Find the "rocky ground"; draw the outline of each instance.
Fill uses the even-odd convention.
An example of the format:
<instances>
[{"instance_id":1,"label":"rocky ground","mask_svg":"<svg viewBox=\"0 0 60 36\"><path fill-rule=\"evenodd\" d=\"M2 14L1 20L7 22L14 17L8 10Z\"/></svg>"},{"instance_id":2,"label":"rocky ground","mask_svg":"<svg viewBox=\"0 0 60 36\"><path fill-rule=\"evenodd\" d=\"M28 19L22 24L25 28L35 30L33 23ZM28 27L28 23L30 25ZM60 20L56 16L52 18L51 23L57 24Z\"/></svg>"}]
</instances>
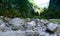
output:
<instances>
[{"instance_id":1,"label":"rocky ground","mask_svg":"<svg viewBox=\"0 0 60 36\"><path fill-rule=\"evenodd\" d=\"M23 19L15 17L17 18L10 18L2 16L0 16L0 36L60 36L60 25L56 22L54 23L50 22L46 19L36 19L32 18L32 19L29 18Z\"/></svg>"}]
</instances>

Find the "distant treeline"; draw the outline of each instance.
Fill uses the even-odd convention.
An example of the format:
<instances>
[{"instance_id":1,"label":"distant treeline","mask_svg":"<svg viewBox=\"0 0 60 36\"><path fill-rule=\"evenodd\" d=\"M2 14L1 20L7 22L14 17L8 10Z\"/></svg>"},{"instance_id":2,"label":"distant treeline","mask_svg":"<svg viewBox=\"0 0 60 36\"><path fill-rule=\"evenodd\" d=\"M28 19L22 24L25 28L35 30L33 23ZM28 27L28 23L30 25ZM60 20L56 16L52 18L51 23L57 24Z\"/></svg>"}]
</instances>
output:
<instances>
[{"instance_id":1,"label":"distant treeline","mask_svg":"<svg viewBox=\"0 0 60 36\"><path fill-rule=\"evenodd\" d=\"M55 18L56 19L60 18L60 0L50 0L50 3L48 9L44 8L44 10L39 16L36 12L35 14L33 7L32 9L32 4L28 2L30 1L27 0L0 0L0 16L3 15L3 16L12 17L19 17L28 18L26 17L33 18L42 18L49 19L53 18L54 19Z\"/></svg>"}]
</instances>

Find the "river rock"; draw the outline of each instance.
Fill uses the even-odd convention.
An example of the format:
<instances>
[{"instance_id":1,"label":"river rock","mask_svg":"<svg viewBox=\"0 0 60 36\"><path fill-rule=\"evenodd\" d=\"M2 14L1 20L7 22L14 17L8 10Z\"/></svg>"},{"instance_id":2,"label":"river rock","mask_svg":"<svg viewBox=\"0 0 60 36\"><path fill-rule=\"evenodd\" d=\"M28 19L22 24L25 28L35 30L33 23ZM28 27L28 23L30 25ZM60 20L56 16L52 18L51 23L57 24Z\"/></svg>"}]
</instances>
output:
<instances>
[{"instance_id":1,"label":"river rock","mask_svg":"<svg viewBox=\"0 0 60 36\"><path fill-rule=\"evenodd\" d=\"M13 20L12 18L11 24L14 26L11 26L15 29L21 28L19 27L22 25L24 25L24 20L19 18L14 18Z\"/></svg>"},{"instance_id":2,"label":"river rock","mask_svg":"<svg viewBox=\"0 0 60 36\"><path fill-rule=\"evenodd\" d=\"M29 29L33 29L36 25L35 21L30 21L32 22L27 22L27 28Z\"/></svg>"},{"instance_id":3,"label":"river rock","mask_svg":"<svg viewBox=\"0 0 60 36\"><path fill-rule=\"evenodd\" d=\"M40 32L39 36L45 36L45 32Z\"/></svg>"},{"instance_id":4,"label":"river rock","mask_svg":"<svg viewBox=\"0 0 60 36\"><path fill-rule=\"evenodd\" d=\"M50 23L47 25L47 27L50 31L54 31L58 26L58 24Z\"/></svg>"},{"instance_id":5,"label":"river rock","mask_svg":"<svg viewBox=\"0 0 60 36\"><path fill-rule=\"evenodd\" d=\"M27 24L32 26L36 26L36 23L33 21L29 22Z\"/></svg>"},{"instance_id":6,"label":"river rock","mask_svg":"<svg viewBox=\"0 0 60 36\"><path fill-rule=\"evenodd\" d=\"M26 32L26 36L33 36L33 31L31 30L27 30Z\"/></svg>"}]
</instances>

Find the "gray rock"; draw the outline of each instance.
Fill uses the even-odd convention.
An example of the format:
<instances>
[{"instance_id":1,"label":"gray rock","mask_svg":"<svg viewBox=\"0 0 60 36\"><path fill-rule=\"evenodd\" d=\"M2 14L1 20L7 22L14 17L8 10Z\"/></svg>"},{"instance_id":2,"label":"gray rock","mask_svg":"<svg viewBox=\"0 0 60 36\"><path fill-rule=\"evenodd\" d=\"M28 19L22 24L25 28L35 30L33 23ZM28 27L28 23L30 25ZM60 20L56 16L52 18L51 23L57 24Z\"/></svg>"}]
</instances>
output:
<instances>
[{"instance_id":1,"label":"gray rock","mask_svg":"<svg viewBox=\"0 0 60 36\"><path fill-rule=\"evenodd\" d=\"M45 32L40 32L39 36L45 36Z\"/></svg>"},{"instance_id":2,"label":"gray rock","mask_svg":"<svg viewBox=\"0 0 60 36\"><path fill-rule=\"evenodd\" d=\"M49 21L45 19L41 19L40 22L44 24L46 27L47 25L49 22Z\"/></svg>"},{"instance_id":3,"label":"gray rock","mask_svg":"<svg viewBox=\"0 0 60 36\"><path fill-rule=\"evenodd\" d=\"M51 23L50 22L47 26L48 29L52 31L54 31L58 26L58 24Z\"/></svg>"},{"instance_id":4,"label":"gray rock","mask_svg":"<svg viewBox=\"0 0 60 36\"><path fill-rule=\"evenodd\" d=\"M2 32L1 31L0 36L25 36L25 32L23 31L9 31L7 32Z\"/></svg>"},{"instance_id":5,"label":"gray rock","mask_svg":"<svg viewBox=\"0 0 60 36\"><path fill-rule=\"evenodd\" d=\"M10 32L5 32L2 34L0 35L5 36L17 36L17 32L15 31L8 31Z\"/></svg>"},{"instance_id":6,"label":"gray rock","mask_svg":"<svg viewBox=\"0 0 60 36\"><path fill-rule=\"evenodd\" d=\"M54 36L54 34L50 34L50 36Z\"/></svg>"},{"instance_id":7,"label":"gray rock","mask_svg":"<svg viewBox=\"0 0 60 36\"><path fill-rule=\"evenodd\" d=\"M26 36L33 36L33 31L31 30L27 30L26 32Z\"/></svg>"},{"instance_id":8,"label":"gray rock","mask_svg":"<svg viewBox=\"0 0 60 36\"><path fill-rule=\"evenodd\" d=\"M5 25L5 23L1 23L0 28L1 31L4 31Z\"/></svg>"},{"instance_id":9,"label":"gray rock","mask_svg":"<svg viewBox=\"0 0 60 36\"><path fill-rule=\"evenodd\" d=\"M50 34L48 33L46 33L45 36L50 36Z\"/></svg>"},{"instance_id":10,"label":"gray rock","mask_svg":"<svg viewBox=\"0 0 60 36\"><path fill-rule=\"evenodd\" d=\"M29 22L27 24L32 26L36 26L36 23L33 21Z\"/></svg>"},{"instance_id":11,"label":"gray rock","mask_svg":"<svg viewBox=\"0 0 60 36\"><path fill-rule=\"evenodd\" d=\"M27 22L27 28L29 29L33 29L36 25L35 21L30 21L32 22Z\"/></svg>"},{"instance_id":12,"label":"gray rock","mask_svg":"<svg viewBox=\"0 0 60 36\"><path fill-rule=\"evenodd\" d=\"M13 19L12 20L12 24L16 26L18 26L24 24L24 20L23 20L19 18L15 18Z\"/></svg>"},{"instance_id":13,"label":"gray rock","mask_svg":"<svg viewBox=\"0 0 60 36\"><path fill-rule=\"evenodd\" d=\"M54 34L54 36L57 36L57 34Z\"/></svg>"},{"instance_id":14,"label":"gray rock","mask_svg":"<svg viewBox=\"0 0 60 36\"><path fill-rule=\"evenodd\" d=\"M57 34L57 36L60 36L60 34Z\"/></svg>"},{"instance_id":15,"label":"gray rock","mask_svg":"<svg viewBox=\"0 0 60 36\"><path fill-rule=\"evenodd\" d=\"M40 20L40 19L30 19L30 18L27 18L26 20L25 19L15 18L14 19L11 19L7 17L4 18L5 19L5 21L3 19L0 19L0 36L57 36L57 35L60 36L60 25L57 24L56 23L49 23L49 21L45 19L42 19ZM47 33L46 31L48 27L49 31L54 31L54 33L53 34ZM55 31L56 29L57 31ZM6 22L6 21L8 21ZM12 28L14 28L12 29ZM4 31L2 32L2 31ZM13 30L14 29L14 30ZM15 29L16 29L16 30Z\"/></svg>"},{"instance_id":16,"label":"gray rock","mask_svg":"<svg viewBox=\"0 0 60 36\"><path fill-rule=\"evenodd\" d=\"M41 27L36 27L32 30L39 32L43 31L42 30Z\"/></svg>"},{"instance_id":17,"label":"gray rock","mask_svg":"<svg viewBox=\"0 0 60 36\"><path fill-rule=\"evenodd\" d=\"M57 34L50 34L50 36L57 36Z\"/></svg>"},{"instance_id":18,"label":"gray rock","mask_svg":"<svg viewBox=\"0 0 60 36\"><path fill-rule=\"evenodd\" d=\"M39 32L35 31L33 32L33 36L39 36Z\"/></svg>"},{"instance_id":19,"label":"gray rock","mask_svg":"<svg viewBox=\"0 0 60 36\"><path fill-rule=\"evenodd\" d=\"M55 33L60 36L60 26L59 24L56 30L57 30Z\"/></svg>"},{"instance_id":20,"label":"gray rock","mask_svg":"<svg viewBox=\"0 0 60 36\"><path fill-rule=\"evenodd\" d=\"M17 32L17 36L26 36L26 32L21 30L18 30Z\"/></svg>"},{"instance_id":21,"label":"gray rock","mask_svg":"<svg viewBox=\"0 0 60 36\"><path fill-rule=\"evenodd\" d=\"M19 27L25 24L23 19L18 18L14 18L13 20L12 18L11 24L14 26L11 26L15 29L16 27L16 29L21 28Z\"/></svg>"},{"instance_id":22,"label":"gray rock","mask_svg":"<svg viewBox=\"0 0 60 36\"><path fill-rule=\"evenodd\" d=\"M4 32L13 31L10 27L6 27L5 25L4 30Z\"/></svg>"}]
</instances>

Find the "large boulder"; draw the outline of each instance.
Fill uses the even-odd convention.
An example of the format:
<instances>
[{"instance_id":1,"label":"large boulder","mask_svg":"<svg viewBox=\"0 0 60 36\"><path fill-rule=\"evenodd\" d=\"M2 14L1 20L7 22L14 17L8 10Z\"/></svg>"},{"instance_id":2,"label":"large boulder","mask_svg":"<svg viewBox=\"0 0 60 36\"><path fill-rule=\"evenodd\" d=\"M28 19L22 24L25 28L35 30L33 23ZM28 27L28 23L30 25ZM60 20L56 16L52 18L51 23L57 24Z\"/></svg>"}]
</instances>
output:
<instances>
[{"instance_id":1,"label":"large boulder","mask_svg":"<svg viewBox=\"0 0 60 36\"><path fill-rule=\"evenodd\" d=\"M47 25L47 27L50 31L54 31L58 26L58 24L50 23Z\"/></svg>"},{"instance_id":2,"label":"large boulder","mask_svg":"<svg viewBox=\"0 0 60 36\"><path fill-rule=\"evenodd\" d=\"M23 19L18 18L14 18L13 20L12 18L11 24L14 30L15 29L19 29L20 27L21 26L25 24Z\"/></svg>"}]
</instances>

